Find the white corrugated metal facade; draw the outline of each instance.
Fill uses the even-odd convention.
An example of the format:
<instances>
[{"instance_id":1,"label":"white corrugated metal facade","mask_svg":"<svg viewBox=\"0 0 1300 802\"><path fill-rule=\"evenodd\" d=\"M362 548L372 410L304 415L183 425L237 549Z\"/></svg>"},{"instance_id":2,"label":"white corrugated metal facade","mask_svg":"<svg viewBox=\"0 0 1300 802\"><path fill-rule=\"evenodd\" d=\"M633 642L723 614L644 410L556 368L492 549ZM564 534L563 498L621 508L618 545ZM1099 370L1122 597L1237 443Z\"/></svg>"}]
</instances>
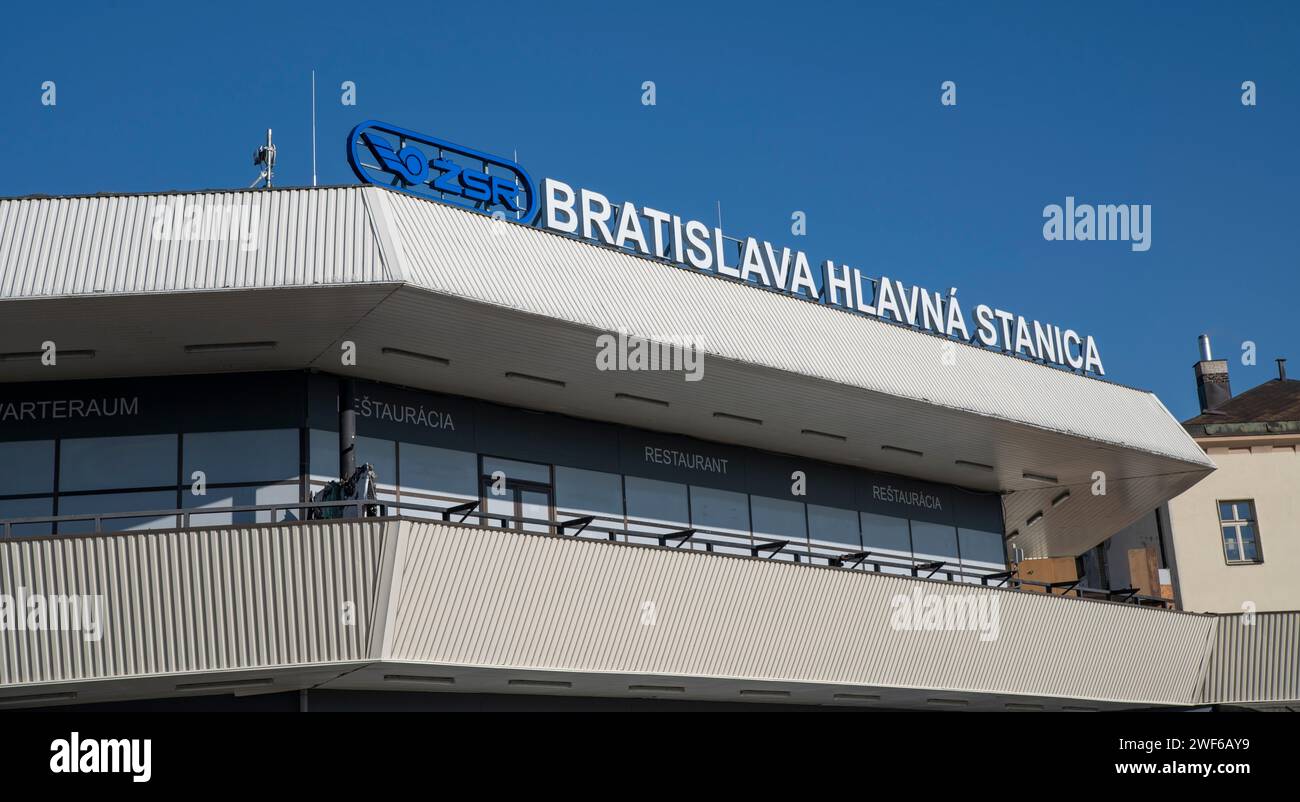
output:
<instances>
[{"instance_id":1,"label":"white corrugated metal facade","mask_svg":"<svg viewBox=\"0 0 1300 802\"><path fill-rule=\"evenodd\" d=\"M1213 617L881 575L588 540L528 536L445 525L411 524L401 534L399 563L404 567L393 593L399 611L384 659L473 666L522 666L559 671L726 678L873 687L909 687L1144 704L1191 704L1199 699L1202 660L1214 626ZM981 641L976 631L896 631L891 625L892 599L918 589L931 593L966 593L998 598L1000 630L995 640ZM646 623L646 604L653 605L653 623Z\"/></svg>"},{"instance_id":2,"label":"white corrugated metal facade","mask_svg":"<svg viewBox=\"0 0 1300 802\"><path fill-rule=\"evenodd\" d=\"M1300 611L1221 615L1216 632L1215 646L1208 666L1205 690L1205 702L1224 704L1245 703L1260 706L1287 706L1289 710L1300 706Z\"/></svg>"},{"instance_id":3,"label":"white corrugated metal facade","mask_svg":"<svg viewBox=\"0 0 1300 802\"><path fill-rule=\"evenodd\" d=\"M599 678L620 677L619 694L646 677L669 678L692 694L736 693L737 686L789 688L791 702L834 703L834 691L870 692L888 707L927 692L999 709L1014 698L1052 706L1197 705L1218 618L1141 607L673 549L389 518L369 522L312 523L0 541L0 573L6 589L25 587L29 593L103 594L103 638L88 642L77 632L0 630L0 706L42 703L61 688L75 702L185 694L192 685L255 672L283 690L307 681L298 671L311 671L308 687L374 689L390 674L430 674L467 681L476 674L487 677L476 690L505 689L507 679L538 672L566 678L574 695L607 693ZM893 597L917 591L995 596L999 602L997 638L983 642L976 630L907 632L892 627Z\"/></svg>"},{"instance_id":4,"label":"white corrugated metal facade","mask_svg":"<svg viewBox=\"0 0 1300 802\"><path fill-rule=\"evenodd\" d=\"M368 655L380 556L392 524L339 524L273 528L199 529L178 532L0 541L0 593L48 598L72 594L102 597L102 639L89 639L85 631L0 631L0 688L143 676L220 672L252 668L355 661ZM353 619L345 618L345 604L352 604Z\"/></svg>"},{"instance_id":5,"label":"white corrugated metal facade","mask_svg":"<svg viewBox=\"0 0 1300 802\"><path fill-rule=\"evenodd\" d=\"M670 266L597 245L382 190L369 189L377 195L376 212L394 217L406 280L425 288L610 331L623 327L645 335L680 333L701 334L709 354L850 386L1173 457L1197 465L1210 465L1204 454L1153 394L1083 377L975 347L962 347L954 365L943 364L943 347L949 340L823 305L794 299L762 288Z\"/></svg>"},{"instance_id":6,"label":"white corrugated metal facade","mask_svg":"<svg viewBox=\"0 0 1300 802\"><path fill-rule=\"evenodd\" d=\"M117 195L0 200L0 297L7 300L101 294L148 293L371 282L390 279L365 206L365 194L357 188L326 188L259 192L208 192L162 195ZM171 226L171 211L177 207L194 210L200 219L212 209L256 209L256 248L244 248L240 240L188 239L182 227Z\"/></svg>"},{"instance_id":7,"label":"white corrugated metal facade","mask_svg":"<svg viewBox=\"0 0 1300 802\"><path fill-rule=\"evenodd\" d=\"M955 365L942 364L944 339L734 282L664 265L629 254L371 186L168 195L12 199L0 201L0 299L403 281L427 289L609 331L624 327L639 333L692 333L704 335L705 351L717 356L1184 460L1196 466L1212 464L1151 393L1087 378L974 347L962 348ZM175 241L153 237L157 211L176 201L198 207L250 204L258 210L258 248L245 251L238 242Z\"/></svg>"}]
</instances>

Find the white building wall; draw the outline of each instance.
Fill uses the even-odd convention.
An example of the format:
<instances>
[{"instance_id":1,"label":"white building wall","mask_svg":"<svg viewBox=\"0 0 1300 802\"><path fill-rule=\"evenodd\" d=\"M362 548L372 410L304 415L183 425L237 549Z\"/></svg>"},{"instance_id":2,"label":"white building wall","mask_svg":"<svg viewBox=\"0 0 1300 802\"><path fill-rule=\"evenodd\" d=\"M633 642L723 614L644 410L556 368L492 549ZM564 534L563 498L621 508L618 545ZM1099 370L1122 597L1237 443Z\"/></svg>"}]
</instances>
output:
<instances>
[{"instance_id":1,"label":"white building wall","mask_svg":"<svg viewBox=\"0 0 1300 802\"><path fill-rule=\"evenodd\" d=\"M1200 440L1219 469L1169 502L1171 530L1176 555L1183 609L1196 612L1241 613L1246 603L1253 603L1258 612L1300 610L1300 437L1275 435L1260 437L1214 437ZM1217 503L1222 500L1254 500L1263 562L1258 564L1226 564L1219 525Z\"/></svg>"}]
</instances>

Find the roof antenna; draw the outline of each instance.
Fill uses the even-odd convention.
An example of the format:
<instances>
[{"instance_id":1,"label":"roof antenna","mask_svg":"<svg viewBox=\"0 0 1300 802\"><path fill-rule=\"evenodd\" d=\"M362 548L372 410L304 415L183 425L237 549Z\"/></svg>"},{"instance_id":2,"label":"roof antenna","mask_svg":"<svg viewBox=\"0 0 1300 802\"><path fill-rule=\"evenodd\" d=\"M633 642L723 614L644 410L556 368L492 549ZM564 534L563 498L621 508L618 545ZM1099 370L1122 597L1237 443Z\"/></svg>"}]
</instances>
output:
<instances>
[{"instance_id":1,"label":"roof antenna","mask_svg":"<svg viewBox=\"0 0 1300 802\"><path fill-rule=\"evenodd\" d=\"M256 187L259 182L265 180L265 188L272 188L273 173L276 157L276 149L272 142L272 130L268 128L266 145L258 147L255 152L253 162L254 166L262 165L262 169L257 179L250 184L250 188Z\"/></svg>"},{"instance_id":2,"label":"roof antenna","mask_svg":"<svg viewBox=\"0 0 1300 802\"><path fill-rule=\"evenodd\" d=\"M316 125L316 76L314 68L311 73L312 95L312 186L317 187L317 160L316 156L317 150Z\"/></svg>"}]
</instances>

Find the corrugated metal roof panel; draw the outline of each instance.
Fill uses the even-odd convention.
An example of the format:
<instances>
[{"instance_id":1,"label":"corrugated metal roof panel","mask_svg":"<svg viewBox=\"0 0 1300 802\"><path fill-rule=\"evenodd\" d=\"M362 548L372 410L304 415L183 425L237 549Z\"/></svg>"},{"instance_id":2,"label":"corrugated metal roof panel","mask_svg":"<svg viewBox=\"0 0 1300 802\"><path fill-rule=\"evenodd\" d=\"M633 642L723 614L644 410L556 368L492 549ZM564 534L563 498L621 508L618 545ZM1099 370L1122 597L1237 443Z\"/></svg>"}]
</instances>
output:
<instances>
[{"instance_id":1,"label":"corrugated metal roof panel","mask_svg":"<svg viewBox=\"0 0 1300 802\"><path fill-rule=\"evenodd\" d=\"M957 344L954 365L944 360L948 340L889 323L612 250L559 235L371 187L380 200L373 206L377 214L392 215L408 281L432 290L610 331L624 328L637 335L701 335L707 354L772 368L1163 455L1210 468L1212 463L1153 394L1039 365L980 348Z\"/></svg>"},{"instance_id":2,"label":"corrugated metal roof panel","mask_svg":"<svg viewBox=\"0 0 1300 802\"><path fill-rule=\"evenodd\" d=\"M7 299L65 296L82 294L141 293L383 281L390 277L360 187L143 195L0 199L0 297ZM186 239L186 225L204 219L226 222L215 229L220 236ZM244 222L221 215L245 213ZM242 238L245 231L256 233L253 238Z\"/></svg>"},{"instance_id":3,"label":"corrugated metal roof panel","mask_svg":"<svg viewBox=\"0 0 1300 802\"><path fill-rule=\"evenodd\" d=\"M1213 465L1153 394L1068 373L975 347L956 344L956 360L944 360L951 341L895 325L538 230L369 186L155 195L0 200L0 294L5 300L105 293L140 293L368 282L398 282L605 331L623 328L639 335L699 335L709 355L1169 457L1206 469ZM154 236L155 215L177 204L188 204L199 213L247 202L259 210L257 249L244 251L237 241L178 241Z\"/></svg>"}]
</instances>

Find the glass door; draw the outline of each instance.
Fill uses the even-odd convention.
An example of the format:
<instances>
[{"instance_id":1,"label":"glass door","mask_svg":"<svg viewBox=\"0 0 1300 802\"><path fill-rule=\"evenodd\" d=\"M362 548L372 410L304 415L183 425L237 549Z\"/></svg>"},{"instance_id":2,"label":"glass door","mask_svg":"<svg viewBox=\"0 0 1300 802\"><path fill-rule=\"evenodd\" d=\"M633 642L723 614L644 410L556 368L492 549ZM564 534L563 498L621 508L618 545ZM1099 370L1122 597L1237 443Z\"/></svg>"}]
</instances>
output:
<instances>
[{"instance_id":1,"label":"glass door","mask_svg":"<svg viewBox=\"0 0 1300 802\"><path fill-rule=\"evenodd\" d=\"M486 525L531 532L552 533L554 517L554 493L550 478L550 466L489 457L484 457L482 463L481 485L482 505Z\"/></svg>"},{"instance_id":2,"label":"glass door","mask_svg":"<svg viewBox=\"0 0 1300 802\"><path fill-rule=\"evenodd\" d=\"M534 521L553 521L553 496L550 486L532 486L516 485L516 502L517 516L522 519L530 519L521 523L519 527L524 531L552 533L554 528L548 524Z\"/></svg>"}]
</instances>

